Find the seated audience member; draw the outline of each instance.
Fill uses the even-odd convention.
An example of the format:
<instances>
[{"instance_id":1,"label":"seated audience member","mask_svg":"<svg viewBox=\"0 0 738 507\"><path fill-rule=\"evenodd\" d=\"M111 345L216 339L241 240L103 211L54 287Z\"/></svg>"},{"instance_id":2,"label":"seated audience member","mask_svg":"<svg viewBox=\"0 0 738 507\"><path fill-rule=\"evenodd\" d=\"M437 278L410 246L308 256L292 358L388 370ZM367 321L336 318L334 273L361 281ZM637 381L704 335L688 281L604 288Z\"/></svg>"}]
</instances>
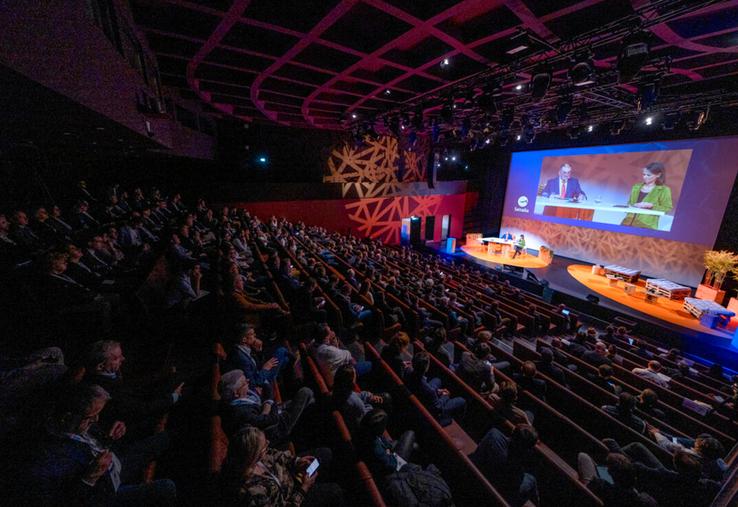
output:
<instances>
[{"instance_id":1,"label":"seated audience member","mask_svg":"<svg viewBox=\"0 0 738 507\"><path fill-rule=\"evenodd\" d=\"M507 498L511 498L513 506L521 506L529 501L536 505L539 504L537 483L536 478L533 474L534 464L534 455L533 450L538 442L538 434L532 426L525 424L517 424L511 436L507 437L497 428L490 429L476 449L469 457L489 479L495 486L500 488L502 494Z\"/></svg>"},{"instance_id":2,"label":"seated audience member","mask_svg":"<svg viewBox=\"0 0 738 507\"><path fill-rule=\"evenodd\" d=\"M589 350L581 355L581 359L596 367L598 367L604 364L610 365L612 362L608 355L607 345L603 342L599 341L595 345L594 350Z\"/></svg>"},{"instance_id":3,"label":"seated audience member","mask_svg":"<svg viewBox=\"0 0 738 507\"><path fill-rule=\"evenodd\" d=\"M235 434L240 429L246 426L253 426L265 431L270 440L277 445L283 445L287 443L289 437L307 406L314 402L314 396L312 390L306 387L300 388L290 401L279 407L272 399L263 399L258 388L251 390L249 381L240 370L234 370L223 374L219 387L219 393L221 397L221 411L224 431L230 436Z\"/></svg>"},{"instance_id":4,"label":"seated audience member","mask_svg":"<svg viewBox=\"0 0 738 507\"><path fill-rule=\"evenodd\" d=\"M536 378L537 370L534 362L530 361L525 361L521 366L520 372L513 375L513 378L519 387L529 392L540 399L545 400L547 386L545 381L539 378Z\"/></svg>"},{"instance_id":5,"label":"seated audience member","mask_svg":"<svg viewBox=\"0 0 738 507\"><path fill-rule=\"evenodd\" d=\"M280 451L269 446L269 441L263 431L254 427L245 427L234 437L232 446L233 452L229 454L228 475L233 482L229 484L230 498L228 504L243 507L341 507L345 504L343 490L336 483L316 482L319 476L328 472L332 455L329 449L325 448L316 449L311 456L296 457L290 450ZM319 460L320 468L312 475L308 476L305 471L315 458Z\"/></svg>"},{"instance_id":6,"label":"seated audience member","mask_svg":"<svg viewBox=\"0 0 738 507\"><path fill-rule=\"evenodd\" d=\"M17 429L28 429L26 422L35 418L38 411L44 411L51 398L55 393L54 389L63 378L68 369L64 362L64 356L62 350L56 346L35 351L20 360L3 360L0 366L0 436L4 436Z\"/></svg>"},{"instance_id":7,"label":"seated audience member","mask_svg":"<svg viewBox=\"0 0 738 507\"><path fill-rule=\"evenodd\" d=\"M28 251L38 251L44 249L46 246L42 240L31 228L29 224L29 220L27 215L23 210L18 210L13 214L12 221L13 226L11 232L11 237L15 242Z\"/></svg>"},{"instance_id":8,"label":"seated audience member","mask_svg":"<svg viewBox=\"0 0 738 507\"><path fill-rule=\"evenodd\" d=\"M116 505L174 505L176 494L175 484L168 480L157 480L148 484L138 483L144 467L164 451L169 441L163 432L121 448L117 444L126 432L125 424L116 420L108 430L101 429L96 422L110 397L104 389L95 385L81 385L73 388L59 400L50 419L48 437L40 442L39 449L19 478L23 493L24 501L31 505L73 505L77 506Z\"/></svg>"},{"instance_id":9,"label":"seated audience member","mask_svg":"<svg viewBox=\"0 0 738 507\"><path fill-rule=\"evenodd\" d=\"M340 366L347 364L353 364L357 373L360 377L371 371L372 365L369 361L356 362L349 350L341 348L336 333L326 324L319 326L318 332L319 339L316 343L316 358L319 366L327 382L332 385L334 375Z\"/></svg>"},{"instance_id":10,"label":"seated audience member","mask_svg":"<svg viewBox=\"0 0 738 507\"><path fill-rule=\"evenodd\" d=\"M507 381L503 381L500 385L500 389L498 393L498 400L495 404L495 411L498 416L509 421L514 424L532 424L534 417L532 413L521 409L517 406L518 394L518 390L515 383Z\"/></svg>"},{"instance_id":11,"label":"seated audience member","mask_svg":"<svg viewBox=\"0 0 738 507\"><path fill-rule=\"evenodd\" d=\"M99 274L104 276L111 272L116 262L104 249L104 240L102 236L97 235L90 238L88 242L88 245L84 252L83 259L86 265Z\"/></svg>"},{"instance_id":12,"label":"seated audience member","mask_svg":"<svg viewBox=\"0 0 738 507\"><path fill-rule=\"evenodd\" d=\"M64 273L78 283L90 289L96 289L103 282L103 277L98 273L90 268L83 260L83 252L75 245L71 243L66 245L67 263L67 269Z\"/></svg>"},{"instance_id":13,"label":"seated audience member","mask_svg":"<svg viewBox=\"0 0 738 507\"><path fill-rule=\"evenodd\" d=\"M603 389L616 395L620 395L622 388L613 381L613 370L611 366L603 363L598 369L597 375L586 373L586 378Z\"/></svg>"},{"instance_id":14,"label":"seated audience member","mask_svg":"<svg viewBox=\"0 0 738 507\"><path fill-rule=\"evenodd\" d=\"M575 335L570 343L566 346L565 350L570 354L576 357L580 358L589 350L585 345L587 338L587 334L580 331Z\"/></svg>"},{"instance_id":15,"label":"seated audience member","mask_svg":"<svg viewBox=\"0 0 738 507\"><path fill-rule=\"evenodd\" d=\"M270 358L262 363L254 356L263 350L263 342L257 338L255 327L247 323L240 323L235 325L233 333L233 343L222 371L228 371L236 369L242 371L253 387L259 387L267 389L271 394L271 388L270 384L276 380L281 371L289 366L291 359L288 350L284 347L277 347Z\"/></svg>"},{"instance_id":16,"label":"seated audience member","mask_svg":"<svg viewBox=\"0 0 738 507\"><path fill-rule=\"evenodd\" d=\"M375 407L386 407L390 405L389 395L385 394L380 395L374 394L369 391L357 391L354 389L357 377L355 368L350 364L344 364L337 369L334 378L334 382L332 390L332 405L340 411L350 431L355 434L363 417Z\"/></svg>"},{"instance_id":17,"label":"seated audience member","mask_svg":"<svg viewBox=\"0 0 738 507\"><path fill-rule=\"evenodd\" d=\"M540 360L535 363L537 370L565 387L568 386L564 370L554 364L554 353L552 349L547 347L542 347L539 352L540 356Z\"/></svg>"},{"instance_id":18,"label":"seated audience member","mask_svg":"<svg viewBox=\"0 0 738 507\"><path fill-rule=\"evenodd\" d=\"M261 323L261 314L267 314L270 312L284 312L278 303L268 303L254 299L245 292L243 277L236 273L228 273L225 277L223 285L223 289L225 296L225 302L226 314L230 322L239 322L244 321L257 326Z\"/></svg>"},{"instance_id":19,"label":"seated audience member","mask_svg":"<svg viewBox=\"0 0 738 507\"><path fill-rule=\"evenodd\" d=\"M405 332L397 332L392 338L389 343L381 352L381 357L400 378L404 379L411 369L411 364L406 358L408 353L410 338Z\"/></svg>"},{"instance_id":20,"label":"seated audience member","mask_svg":"<svg viewBox=\"0 0 738 507\"><path fill-rule=\"evenodd\" d=\"M536 336L547 335L549 330L548 327L549 319L539 312L537 307L532 304L528 304L527 314L532 317L534 322L533 327L532 334Z\"/></svg>"},{"instance_id":21,"label":"seated audience member","mask_svg":"<svg viewBox=\"0 0 738 507\"><path fill-rule=\"evenodd\" d=\"M32 227L34 231L44 246L50 246L60 241L67 241L70 239L68 235L59 233L50 222L50 217L45 207L38 207L34 214L34 221Z\"/></svg>"},{"instance_id":22,"label":"seated audience member","mask_svg":"<svg viewBox=\"0 0 738 507\"><path fill-rule=\"evenodd\" d=\"M648 364L647 368L634 368L631 373L650 381L663 388L669 388L669 384L670 378L661 373L662 367L661 363L652 359Z\"/></svg>"},{"instance_id":23,"label":"seated audience member","mask_svg":"<svg viewBox=\"0 0 738 507\"><path fill-rule=\"evenodd\" d=\"M459 397L451 398L448 390L441 387L441 380L437 378L428 379L426 375L430 365L430 355L426 352L417 352L413 358L412 364L413 370L407 377L405 381L407 386L434 415L442 426L446 426L451 423L453 418L463 418L466 408L466 399Z\"/></svg>"},{"instance_id":24,"label":"seated audience member","mask_svg":"<svg viewBox=\"0 0 738 507\"><path fill-rule=\"evenodd\" d=\"M659 504L646 492L639 492L636 488L637 476L635 464L624 454L616 453L608 453L606 460L606 465L608 477L602 478L594 461L590 456L581 452L578 457L578 471L580 479L587 486L603 501L604 507L655 507Z\"/></svg>"},{"instance_id":25,"label":"seated audience member","mask_svg":"<svg viewBox=\"0 0 738 507\"><path fill-rule=\"evenodd\" d=\"M136 425L153 424L156 418L168 412L182 395L183 383L175 386L165 379L158 380L145 387L134 388L126 382L121 370L122 366L126 359L123 354L121 344L113 340L103 340L91 344L88 348L85 359L85 370L84 383L91 385L99 385L109 393L111 398L103 414L103 421L118 420L124 421L130 428Z\"/></svg>"},{"instance_id":26,"label":"seated audience member","mask_svg":"<svg viewBox=\"0 0 738 507\"><path fill-rule=\"evenodd\" d=\"M608 405L601 406L602 410L614 417L641 434L645 433L646 427L646 423L639 417L634 414L635 406L636 408L637 399L629 393L621 393L618 398L618 402L616 406Z\"/></svg>"},{"instance_id":27,"label":"seated audience member","mask_svg":"<svg viewBox=\"0 0 738 507\"><path fill-rule=\"evenodd\" d=\"M722 458L726 455L725 450L720 441L708 434L701 434L696 439L682 438L678 438L676 443L669 437L656 428L650 428L650 436L655 440L657 444L671 453L673 453L684 450L694 455L701 462L703 469L703 477L714 481L721 482L723 481L728 470L728 466Z\"/></svg>"},{"instance_id":28,"label":"seated audience member","mask_svg":"<svg viewBox=\"0 0 738 507\"><path fill-rule=\"evenodd\" d=\"M200 297L202 293L200 288L202 277L201 265L196 263L189 266L179 266L179 271L170 282L165 298L165 302L166 308L183 310L187 309L189 305Z\"/></svg>"},{"instance_id":29,"label":"seated audience member","mask_svg":"<svg viewBox=\"0 0 738 507\"><path fill-rule=\"evenodd\" d=\"M664 421L666 420L666 414L658 407L659 401L657 393L651 389L645 388L639 395L637 399L637 408L643 413Z\"/></svg>"},{"instance_id":30,"label":"seated audience member","mask_svg":"<svg viewBox=\"0 0 738 507\"><path fill-rule=\"evenodd\" d=\"M452 364L455 354L454 343L448 340L448 336L445 328L440 327L430 330L429 336L424 337L423 340L427 351L436 357L447 367L453 368Z\"/></svg>"},{"instance_id":31,"label":"seated audience member","mask_svg":"<svg viewBox=\"0 0 738 507\"><path fill-rule=\"evenodd\" d=\"M649 351L644 341L630 338L626 336L625 339L633 339L632 347L632 352L641 357L645 359L649 360L653 358L653 354Z\"/></svg>"},{"instance_id":32,"label":"seated audience member","mask_svg":"<svg viewBox=\"0 0 738 507\"><path fill-rule=\"evenodd\" d=\"M89 205L86 201L82 200L76 203L73 210L73 216L70 223L74 229L79 231L95 229L101 226L100 222L89 213Z\"/></svg>"},{"instance_id":33,"label":"seated audience member","mask_svg":"<svg viewBox=\"0 0 738 507\"><path fill-rule=\"evenodd\" d=\"M715 379L725 382L727 381L722 364L718 363L713 363L708 370L707 375Z\"/></svg>"},{"instance_id":34,"label":"seated audience member","mask_svg":"<svg viewBox=\"0 0 738 507\"><path fill-rule=\"evenodd\" d=\"M491 354L489 345L486 343L479 343L474 346L474 352L463 351L459 365L456 370L457 375L474 389L479 392L485 393L490 392L494 392L499 388L495 382L493 364L488 360Z\"/></svg>"},{"instance_id":35,"label":"seated audience member","mask_svg":"<svg viewBox=\"0 0 738 507\"><path fill-rule=\"evenodd\" d=\"M698 456L685 450L678 450L673 454L672 471L659 463L658 466L649 466L643 463L635 463L638 479L644 490L648 491L659 501L660 505L680 507L708 507L722 486L720 482L703 477L703 465Z\"/></svg>"},{"instance_id":36,"label":"seated audience member","mask_svg":"<svg viewBox=\"0 0 738 507\"><path fill-rule=\"evenodd\" d=\"M415 433L410 430L404 432L397 440L393 440L388 436L386 431L388 420L388 415L383 409L372 409L362 418L356 440L357 452L365 460L373 475L381 478L398 471L410 461L415 441Z\"/></svg>"},{"instance_id":37,"label":"seated audience member","mask_svg":"<svg viewBox=\"0 0 738 507\"><path fill-rule=\"evenodd\" d=\"M321 323L325 322L328 314L324 308L326 302L325 298L319 295L318 283L315 278L310 277L296 292L294 300L290 302L290 307L294 316L302 321L313 321Z\"/></svg>"},{"instance_id":38,"label":"seated audience member","mask_svg":"<svg viewBox=\"0 0 738 507\"><path fill-rule=\"evenodd\" d=\"M69 222L65 221L62 217L62 212L60 207L56 205L51 207L51 213L47 221L55 230L59 236L59 237L64 238L70 237L74 231L72 226Z\"/></svg>"}]
</instances>

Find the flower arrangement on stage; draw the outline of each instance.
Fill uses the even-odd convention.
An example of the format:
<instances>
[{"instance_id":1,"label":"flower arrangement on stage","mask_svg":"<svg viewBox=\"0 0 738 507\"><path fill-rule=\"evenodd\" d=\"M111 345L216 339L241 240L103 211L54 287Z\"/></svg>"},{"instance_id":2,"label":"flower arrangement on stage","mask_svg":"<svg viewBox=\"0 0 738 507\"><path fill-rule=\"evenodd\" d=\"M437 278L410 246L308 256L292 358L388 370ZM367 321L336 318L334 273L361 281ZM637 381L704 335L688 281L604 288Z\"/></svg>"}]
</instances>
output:
<instances>
[{"instance_id":1,"label":"flower arrangement on stage","mask_svg":"<svg viewBox=\"0 0 738 507\"><path fill-rule=\"evenodd\" d=\"M730 273L735 273L738 268L738 255L726 250L717 251L711 250L704 253L704 264L707 271L704 284L719 290L726 276Z\"/></svg>"}]
</instances>

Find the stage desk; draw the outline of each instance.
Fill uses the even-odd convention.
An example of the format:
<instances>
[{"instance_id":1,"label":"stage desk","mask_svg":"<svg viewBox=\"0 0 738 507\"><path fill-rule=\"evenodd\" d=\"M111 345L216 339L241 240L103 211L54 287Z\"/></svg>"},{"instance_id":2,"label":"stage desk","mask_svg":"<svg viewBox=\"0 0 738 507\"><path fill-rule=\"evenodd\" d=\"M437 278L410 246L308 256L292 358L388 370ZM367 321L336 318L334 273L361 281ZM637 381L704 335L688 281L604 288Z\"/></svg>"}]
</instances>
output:
<instances>
[{"instance_id":1,"label":"stage desk","mask_svg":"<svg viewBox=\"0 0 738 507\"><path fill-rule=\"evenodd\" d=\"M621 205L603 204L595 202L577 202L570 199L562 199L555 197L547 197L537 196L534 208L534 214L587 221L595 221L605 223L618 223L624 219L627 213L635 213L645 215L663 216L666 212ZM611 219L606 219L608 213L617 213L614 216L610 215ZM616 217L617 221L613 221Z\"/></svg>"}]
</instances>

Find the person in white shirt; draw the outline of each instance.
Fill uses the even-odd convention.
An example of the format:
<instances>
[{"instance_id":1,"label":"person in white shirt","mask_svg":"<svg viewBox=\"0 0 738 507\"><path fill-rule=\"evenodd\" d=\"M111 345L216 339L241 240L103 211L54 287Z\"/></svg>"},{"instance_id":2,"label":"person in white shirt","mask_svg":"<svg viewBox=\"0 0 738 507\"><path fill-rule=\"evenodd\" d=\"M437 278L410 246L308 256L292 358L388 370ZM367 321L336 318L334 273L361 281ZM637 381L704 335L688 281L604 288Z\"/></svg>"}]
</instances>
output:
<instances>
[{"instance_id":1,"label":"person in white shirt","mask_svg":"<svg viewBox=\"0 0 738 507\"><path fill-rule=\"evenodd\" d=\"M657 361L653 360L648 362L648 368L633 368L632 373L640 377L648 380L664 388L669 388L670 377L661 373L662 365Z\"/></svg>"}]
</instances>

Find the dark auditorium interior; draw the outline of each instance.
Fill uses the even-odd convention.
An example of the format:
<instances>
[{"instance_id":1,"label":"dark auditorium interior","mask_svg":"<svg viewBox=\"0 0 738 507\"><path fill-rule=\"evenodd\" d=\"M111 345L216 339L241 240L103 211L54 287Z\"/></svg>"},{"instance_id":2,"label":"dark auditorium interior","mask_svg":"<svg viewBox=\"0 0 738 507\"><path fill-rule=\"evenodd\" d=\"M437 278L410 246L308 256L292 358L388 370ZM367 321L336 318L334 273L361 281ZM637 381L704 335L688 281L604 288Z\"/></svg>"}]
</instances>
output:
<instances>
[{"instance_id":1,"label":"dark auditorium interior","mask_svg":"<svg viewBox=\"0 0 738 507\"><path fill-rule=\"evenodd\" d=\"M738 0L4 0L0 12L0 503L20 506L468 507L731 507L738 501Z\"/></svg>"}]
</instances>

